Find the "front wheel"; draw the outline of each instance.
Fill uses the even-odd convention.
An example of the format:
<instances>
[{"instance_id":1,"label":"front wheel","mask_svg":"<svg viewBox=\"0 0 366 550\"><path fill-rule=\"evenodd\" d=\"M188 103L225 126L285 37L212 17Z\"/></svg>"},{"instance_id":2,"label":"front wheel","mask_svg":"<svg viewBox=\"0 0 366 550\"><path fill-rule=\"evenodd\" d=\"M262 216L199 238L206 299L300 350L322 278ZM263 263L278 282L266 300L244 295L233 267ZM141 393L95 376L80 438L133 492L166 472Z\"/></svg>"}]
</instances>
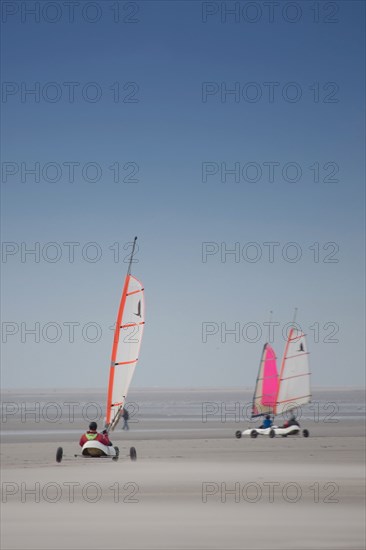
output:
<instances>
[{"instance_id":1,"label":"front wheel","mask_svg":"<svg viewBox=\"0 0 366 550\"><path fill-rule=\"evenodd\" d=\"M56 460L59 464L62 460L63 454L63 449L64 448L60 447L58 448L57 449L56 456Z\"/></svg>"},{"instance_id":2,"label":"front wheel","mask_svg":"<svg viewBox=\"0 0 366 550\"><path fill-rule=\"evenodd\" d=\"M269 433L269 437L272 438L276 437L275 436L275 432L272 428Z\"/></svg>"},{"instance_id":3,"label":"front wheel","mask_svg":"<svg viewBox=\"0 0 366 550\"><path fill-rule=\"evenodd\" d=\"M252 430L251 435L250 433L251 438L256 438L258 436L258 432L256 430Z\"/></svg>"},{"instance_id":4,"label":"front wheel","mask_svg":"<svg viewBox=\"0 0 366 550\"><path fill-rule=\"evenodd\" d=\"M309 435L309 430L305 429L304 429L302 433L303 437L307 438L308 436L309 438L310 433Z\"/></svg>"},{"instance_id":5,"label":"front wheel","mask_svg":"<svg viewBox=\"0 0 366 550\"><path fill-rule=\"evenodd\" d=\"M235 437L239 439L242 437L242 432L239 430L235 432Z\"/></svg>"},{"instance_id":6,"label":"front wheel","mask_svg":"<svg viewBox=\"0 0 366 550\"><path fill-rule=\"evenodd\" d=\"M137 459L137 455L135 447L131 447L130 450L130 457L131 461L136 461Z\"/></svg>"}]
</instances>

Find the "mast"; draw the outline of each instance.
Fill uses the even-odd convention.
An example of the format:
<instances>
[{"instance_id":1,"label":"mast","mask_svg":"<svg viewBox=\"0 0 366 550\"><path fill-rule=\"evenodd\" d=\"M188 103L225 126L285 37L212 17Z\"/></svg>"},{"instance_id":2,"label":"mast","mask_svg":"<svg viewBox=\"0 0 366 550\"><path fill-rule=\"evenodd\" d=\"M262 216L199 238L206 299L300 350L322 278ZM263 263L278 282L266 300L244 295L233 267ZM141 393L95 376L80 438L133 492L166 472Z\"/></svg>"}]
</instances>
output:
<instances>
[{"instance_id":1,"label":"mast","mask_svg":"<svg viewBox=\"0 0 366 550\"><path fill-rule=\"evenodd\" d=\"M127 272L127 276L129 276L131 272L131 268L133 260L134 254L137 238L137 236L135 236L133 243L132 250L129 261L129 264Z\"/></svg>"},{"instance_id":2,"label":"mast","mask_svg":"<svg viewBox=\"0 0 366 550\"><path fill-rule=\"evenodd\" d=\"M296 320L298 308L296 306L294 309L294 314L292 322L293 327L295 327Z\"/></svg>"}]
</instances>

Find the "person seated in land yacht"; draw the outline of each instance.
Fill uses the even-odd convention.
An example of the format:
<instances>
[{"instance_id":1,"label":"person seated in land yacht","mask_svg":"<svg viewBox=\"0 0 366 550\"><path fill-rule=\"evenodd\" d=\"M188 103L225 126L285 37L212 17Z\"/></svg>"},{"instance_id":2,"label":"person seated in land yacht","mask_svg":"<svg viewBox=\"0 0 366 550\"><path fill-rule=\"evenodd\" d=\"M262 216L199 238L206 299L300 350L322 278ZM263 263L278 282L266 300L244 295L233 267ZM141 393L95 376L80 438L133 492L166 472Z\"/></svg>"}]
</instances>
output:
<instances>
[{"instance_id":1,"label":"person seated in land yacht","mask_svg":"<svg viewBox=\"0 0 366 550\"><path fill-rule=\"evenodd\" d=\"M112 446L112 442L111 442L105 429L102 433L97 433L97 426L96 422L91 422L89 426L89 430L81 436L79 443L81 447L88 441L97 441L107 446Z\"/></svg>"},{"instance_id":2,"label":"person seated in land yacht","mask_svg":"<svg viewBox=\"0 0 366 550\"><path fill-rule=\"evenodd\" d=\"M296 416L293 414L290 418L290 419L285 421L282 427L283 428L287 428L292 426L296 426L300 427L300 425L298 421L296 420Z\"/></svg>"},{"instance_id":3,"label":"person seated in land yacht","mask_svg":"<svg viewBox=\"0 0 366 550\"><path fill-rule=\"evenodd\" d=\"M270 417L270 415L266 415L266 416L262 424L259 428L262 429L270 428L271 427L273 422L272 421Z\"/></svg>"}]
</instances>

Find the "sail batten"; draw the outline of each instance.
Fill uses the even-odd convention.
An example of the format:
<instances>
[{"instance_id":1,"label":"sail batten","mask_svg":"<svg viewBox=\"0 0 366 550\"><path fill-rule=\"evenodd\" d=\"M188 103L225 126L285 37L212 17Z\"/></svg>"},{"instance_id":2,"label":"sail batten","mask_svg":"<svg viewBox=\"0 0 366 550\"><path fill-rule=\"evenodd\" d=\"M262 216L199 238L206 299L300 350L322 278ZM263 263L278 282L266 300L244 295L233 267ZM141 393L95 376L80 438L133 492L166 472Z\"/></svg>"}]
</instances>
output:
<instances>
[{"instance_id":1,"label":"sail batten","mask_svg":"<svg viewBox=\"0 0 366 550\"><path fill-rule=\"evenodd\" d=\"M311 394L307 395L301 396L299 396L291 398L286 400L280 401L277 403L287 403L289 402L299 400L297 399L311 398Z\"/></svg>"}]
</instances>

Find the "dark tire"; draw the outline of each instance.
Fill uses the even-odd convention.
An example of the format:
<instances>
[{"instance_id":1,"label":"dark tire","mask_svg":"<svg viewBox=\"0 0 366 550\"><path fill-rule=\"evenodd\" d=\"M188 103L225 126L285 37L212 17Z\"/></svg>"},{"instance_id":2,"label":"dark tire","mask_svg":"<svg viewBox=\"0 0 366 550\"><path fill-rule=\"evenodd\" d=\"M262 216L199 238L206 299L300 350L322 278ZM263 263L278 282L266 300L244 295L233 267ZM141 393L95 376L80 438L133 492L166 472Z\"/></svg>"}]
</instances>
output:
<instances>
[{"instance_id":1,"label":"dark tire","mask_svg":"<svg viewBox=\"0 0 366 550\"><path fill-rule=\"evenodd\" d=\"M135 447L131 447L130 450L130 457L131 461L136 461L137 459L137 455Z\"/></svg>"},{"instance_id":2,"label":"dark tire","mask_svg":"<svg viewBox=\"0 0 366 550\"><path fill-rule=\"evenodd\" d=\"M305 429L304 429L302 433L303 437L307 438L308 436L309 438L310 433L309 435L309 430Z\"/></svg>"},{"instance_id":3,"label":"dark tire","mask_svg":"<svg viewBox=\"0 0 366 550\"><path fill-rule=\"evenodd\" d=\"M64 448L60 447L58 449L57 447L56 456L56 460L59 464L62 460L63 454L63 449Z\"/></svg>"},{"instance_id":4,"label":"dark tire","mask_svg":"<svg viewBox=\"0 0 366 550\"><path fill-rule=\"evenodd\" d=\"M256 438L258 436L258 432L255 430L253 430L250 435L251 438Z\"/></svg>"},{"instance_id":5,"label":"dark tire","mask_svg":"<svg viewBox=\"0 0 366 550\"><path fill-rule=\"evenodd\" d=\"M274 430L272 428L269 433L269 437L272 438L276 437L274 436L276 435Z\"/></svg>"},{"instance_id":6,"label":"dark tire","mask_svg":"<svg viewBox=\"0 0 366 550\"><path fill-rule=\"evenodd\" d=\"M119 448L116 446L114 446L115 452L116 450L116 455L111 459L114 461L118 461L119 457Z\"/></svg>"},{"instance_id":7,"label":"dark tire","mask_svg":"<svg viewBox=\"0 0 366 550\"><path fill-rule=\"evenodd\" d=\"M242 432L239 430L235 432L235 437L239 439L242 437Z\"/></svg>"}]
</instances>

